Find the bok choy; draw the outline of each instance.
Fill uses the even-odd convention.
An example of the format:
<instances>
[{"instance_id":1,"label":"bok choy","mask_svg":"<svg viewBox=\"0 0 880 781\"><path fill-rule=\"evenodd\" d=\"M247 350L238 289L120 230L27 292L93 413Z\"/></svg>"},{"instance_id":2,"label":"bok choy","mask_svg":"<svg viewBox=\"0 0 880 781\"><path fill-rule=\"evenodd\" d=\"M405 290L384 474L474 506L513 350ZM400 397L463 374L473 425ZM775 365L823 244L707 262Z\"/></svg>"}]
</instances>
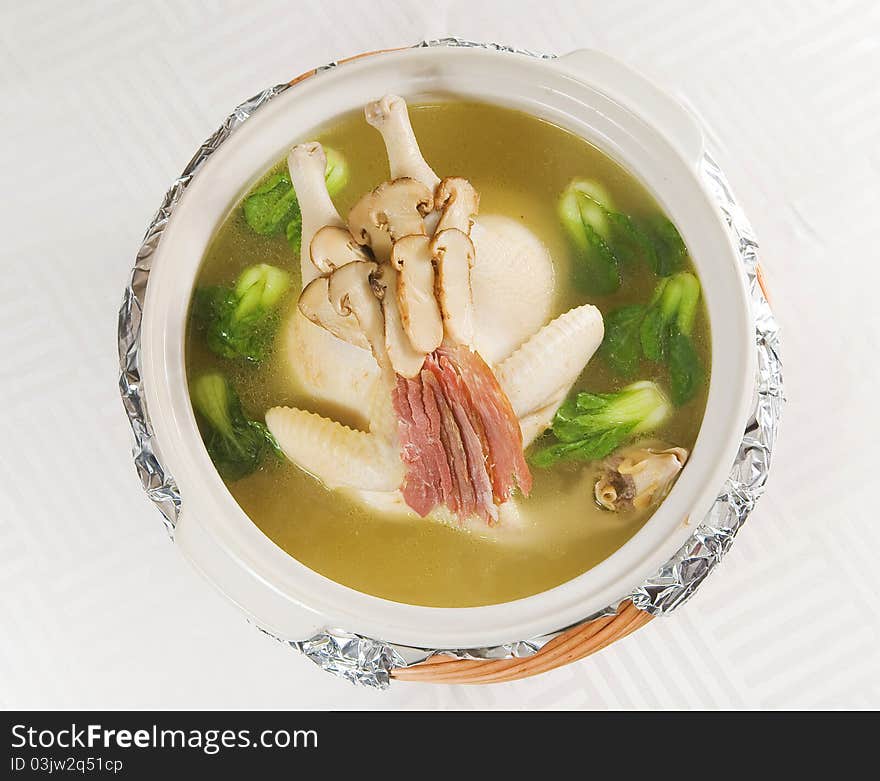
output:
<instances>
[{"instance_id":1,"label":"bok choy","mask_svg":"<svg viewBox=\"0 0 880 781\"><path fill-rule=\"evenodd\" d=\"M659 282L648 304L627 306L610 313L606 319L606 332L601 351L612 369L624 377L632 377L638 369L642 357L668 366L672 400L678 406L690 400L705 379L705 373L691 337L701 291L699 282L693 274L682 272Z\"/></svg>"},{"instance_id":2,"label":"bok choy","mask_svg":"<svg viewBox=\"0 0 880 781\"><path fill-rule=\"evenodd\" d=\"M193 318L196 330L204 334L208 346L212 352L225 358L243 358L257 363L264 358L277 328L278 319L277 312L279 304L291 285L290 275L281 269L267 264L259 264L245 268L232 287L212 286L198 289L194 295Z\"/></svg>"},{"instance_id":3,"label":"bok choy","mask_svg":"<svg viewBox=\"0 0 880 781\"><path fill-rule=\"evenodd\" d=\"M259 185L243 201L243 212L246 223L255 232L264 236L274 236L283 232L294 251L300 251L301 231L301 213L294 189L288 171L283 171L275 174ZM348 184L349 170L346 160L338 151L331 148L324 148L327 161L325 175L328 193L334 197Z\"/></svg>"},{"instance_id":4,"label":"bok choy","mask_svg":"<svg viewBox=\"0 0 880 781\"><path fill-rule=\"evenodd\" d=\"M238 396L226 378L219 371L200 375L190 386L191 401L200 418L203 438L207 451L222 477L227 480L236 480L256 470L267 455L280 452L272 436L264 424L247 418Z\"/></svg>"},{"instance_id":5,"label":"bok choy","mask_svg":"<svg viewBox=\"0 0 880 781\"><path fill-rule=\"evenodd\" d=\"M608 219L608 195L600 185L588 180L576 180L571 182L562 194L559 204L559 214L577 255L576 279L587 292L603 295L615 292L620 286L620 262L610 244L611 225Z\"/></svg>"},{"instance_id":6,"label":"bok choy","mask_svg":"<svg viewBox=\"0 0 880 781\"><path fill-rule=\"evenodd\" d=\"M572 460L591 461L606 457L634 435L655 430L665 422L671 413L670 403L659 387L651 381L639 381L613 393L598 393L580 392L568 398L555 413L549 434L555 441L536 450L529 459L534 466L545 468L562 461Z\"/></svg>"},{"instance_id":7,"label":"bok choy","mask_svg":"<svg viewBox=\"0 0 880 781\"><path fill-rule=\"evenodd\" d=\"M643 260L657 276L670 276L680 267L687 255L686 247L674 225L661 214L640 220L615 209L609 195L602 186L592 180L578 179L572 181L562 193L558 206L560 218L575 251L577 260L576 280L586 292L597 295L607 295L615 292L620 286L622 265L636 261Z\"/></svg>"}]
</instances>

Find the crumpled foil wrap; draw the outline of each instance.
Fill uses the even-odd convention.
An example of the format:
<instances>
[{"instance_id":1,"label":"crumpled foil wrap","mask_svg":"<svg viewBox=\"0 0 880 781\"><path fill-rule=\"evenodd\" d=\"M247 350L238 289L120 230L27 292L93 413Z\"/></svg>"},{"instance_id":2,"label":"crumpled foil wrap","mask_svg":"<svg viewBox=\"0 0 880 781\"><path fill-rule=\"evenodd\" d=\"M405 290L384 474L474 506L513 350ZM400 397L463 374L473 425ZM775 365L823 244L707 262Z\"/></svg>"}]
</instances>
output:
<instances>
[{"instance_id":1,"label":"crumpled foil wrap","mask_svg":"<svg viewBox=\"0 0 880 781\"><path fill-rule=\"evenodd\" d=\"M708 154L702 162L702 176L723 217L737 251L747 282L754 321L757 366L754 402L734 464L715 501L691 537L667 563L620 601L631 599L637 608L655 615L666 615L686 602L721 561L765 489L784 400L778 326L761 287L758 263L758 246L751 226L737 203L722 172ZM272 99L291 87L281 83L262 92L238 106L202 145L169 190L144 236L119 313L118 340L120 367L119 388L134 437L133 458L145 492L161 511L168 533L172 536L182 502L176 483L162 463L142 393L140 365L141 318L154 251L180 197L205 161L233 132ZM415 665L439 653L453 658L490 660L529 657L571 626L541 636L492 647L465 649L433 649L402 646L332 628L304 641L284 641L328 672L353 683L383 689L390 685L392 669ZM555 57L497 44L473 42L451 37L420 42L416 47L448 46L486 49L545 59ZM580 623L616 613L618 603L583 619ZM317 74L338 67L336 62L315 69Z\"/></svg>"},{"instance_id":2,"label":"crumpled foil wrap","mask_svg":"<svg viewBox=\"0 0 880 781\"><path fill-rule=\"evenodd\" d=\"M118 316L118 348L120 368L119 387L123 403L133 434L133 456L136 470L147 495L156 505L163 517L166 529L171 537L178 518L182 500L174 479L163 465L157 444L154 439L141 384L141 323L152 260L166 226L181 196L203 164L233 132L271 99L290 87L287 83L263 91L240 105L202 145L166 193L162 203L147 229L136 259Z\"/></svg>"}]
</instances>

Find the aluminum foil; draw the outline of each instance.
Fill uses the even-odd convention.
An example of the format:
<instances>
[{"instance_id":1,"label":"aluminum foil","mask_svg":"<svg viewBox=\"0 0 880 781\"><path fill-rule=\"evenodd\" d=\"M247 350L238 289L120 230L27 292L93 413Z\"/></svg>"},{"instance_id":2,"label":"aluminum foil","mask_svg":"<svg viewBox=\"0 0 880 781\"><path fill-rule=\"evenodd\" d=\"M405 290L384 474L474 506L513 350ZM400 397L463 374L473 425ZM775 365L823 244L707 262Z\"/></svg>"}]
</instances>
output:
<instances>
[{"instance_id":1,"label":"aluminum foil","mask_svg":"<svg viewBox=\"0 0 880 781\"><path fill-rule=\"evenodd\" d=\"M152 259L167 224L183 193L200 168L225 140L259 109L279 94L289 88L289 84L281 84L263 91L238 106L200 147L178 178L173 182L148 228L136 257L129 283L125 290L118 317L118 347L120 367L119 387L123 403L133 434L133 456L136 470L147 495L156 505L163 517L166 529L171 537L178 518L182 500L174 479L163 465L157 444L154 440L151 424L141 386L141 322Z\"/></svg>"},{"instance_id":2,"label":"aluminum foil","mask_svg":"<svg viewBox=\"0 0 880 781\"><path fill-rule=\"evenodd\" d=\"M755 323L755 344L757 355L754 403L731 472L709 511L688 541L663 567L630 595L635 606L655 615L668 613L687 601L730 548L736 534L748 517L764 490L784 401L781 362L779 351L779 327L760 285L758 263L758 246L750 224L736 202L724 176L713 159L707 153L702 162L702 175L723 216L736 248L747 280L751 310Z\"/></svg>"},{"instance_id":3,"label":"aluminum foil","mask_svg":"<svg viewBox=\"0 0 880 781\"><path fill-rule=\"evenodd\" d=\"M686 602L723 558L763 492L769 469L784 400L778 326L759 283L758 248L751 226L738 205L718 165L707 155L702 162L702 175L721 212L738 253L748 285L751 308L755 323L755 347L757 354L756 391L752 408L732 470L708 513L682 548L651 577L619 601L631 599L637 607L657 616L667 614ZM118 338L120 369L119 387L134 437L133 457L144 489L161 513L172 537L182 501L174 479L163 465L153 434L141 387L140 362L141 318L153 255L176 204L198 170L216 149L259 109L290 86L284 83L268 89L241 104L200 148L167 193L145 236L119 311ZM492 647L464 649L437 649L402 646L332 628L304 641L286 642L328 672L357 684L384 689L390 684L392 669L414 665L436 654L465 659L497 659L524 658L534 654L571 626L541 636ZM444 38L420 42L417 47L447 46L488 49L551 60L554 55L540 54L496 44L478 43L456 38ZM616 604L583 619L579 624L616 612ZM317 74L339 66L335 62L317 69Z\"/></svg>"}]
</instances>

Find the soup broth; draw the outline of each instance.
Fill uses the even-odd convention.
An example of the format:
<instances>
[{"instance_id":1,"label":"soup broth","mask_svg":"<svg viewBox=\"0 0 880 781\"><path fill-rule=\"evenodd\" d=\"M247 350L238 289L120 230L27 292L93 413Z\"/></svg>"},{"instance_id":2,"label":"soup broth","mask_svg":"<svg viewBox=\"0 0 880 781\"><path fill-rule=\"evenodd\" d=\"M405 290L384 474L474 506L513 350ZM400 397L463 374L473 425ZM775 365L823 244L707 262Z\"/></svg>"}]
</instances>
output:
<instances>
[{"instance_id":1,"label":"soup broth","mask_svg":"<svg viewBox=\"0 0 880 781\"><path fill-rule=\"evenodd\" d=\"M526 548L503 545L427 519L407 522L390 519L335 492L284 459L269 459L250 475L228 483L228 489L245 513L274 543L303 564L337 582L366 593L404 603L448 607L488 605L524 597L552 588L586 571L616 551L644 525L652 511L609 512L597 506L593 493L598 465L579 461L565 462L546 469L532 468L534 483L531 497L521 500L541 526L540 543ZM467 102L434 102L409 106L411 120L424 157L438 174L466 176L480 194L480 214L502 214L522 222L542 240L553 258L557 280L553 316L580 304L593 303L604 315L624 305L647 302L659 280L645 263L624 264L620 289L609 296L586 295L572 282L577 260L560 221L557 206L560 194L574 177L587 177L604 185L618 210L632 215L660 215L660 207L633 176L588 142L552 124L507 108ZM257 365L220 358L206 347L203 337L190 326L185 355L189 377L214 368L222 370L236 390L249 417L261 421L267 409L278 405L297 406L351 424L340 411L316 402L293 386L278 339L268 357ZM282 234L265 238L250 229L237 203L222 223L204 259L196 286L230 284L247 265L271 263L291 272L294 292L300 289L299 257ZM343 216L363 193L390 177L382 137L364 121L362 112L353 112L319 129L309 137L341 152L349 163L350 181L333 200ZM692 450L701 423L708 389L708 377L691 400L679 407L651 438ZM597 352L574 386L594 393L616 391L633 380L620 378ZM701 302L694 321L692 340L704 368L710 366L708 318ZM636 379L654 380L665 389L670 383L664 367L642 359ZM285 298L283 318L297 305L295 293ZM282 160L265 177L285 168ZM681 269L694 271L688 259Z\"/></svg>"}]
</instances>

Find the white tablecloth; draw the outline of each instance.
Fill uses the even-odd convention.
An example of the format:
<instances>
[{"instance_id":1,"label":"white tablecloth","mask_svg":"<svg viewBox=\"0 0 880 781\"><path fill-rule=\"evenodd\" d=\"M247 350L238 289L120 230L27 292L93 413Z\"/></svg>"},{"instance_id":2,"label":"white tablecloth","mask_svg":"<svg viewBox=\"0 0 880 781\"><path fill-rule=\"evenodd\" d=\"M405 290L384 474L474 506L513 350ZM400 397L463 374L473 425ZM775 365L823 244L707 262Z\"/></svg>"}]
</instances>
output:
<instances>
[{"instance_id":1,"label":"white tablecloth","mask_svg":"<svg viewBox=\"0 0 880 781\"><path fill-rule=\"evenodd\" d=\"M0 166L4 190L0 227L0 707L434 707L725 707L880 706L878 566L880 531L875 500L878 423L878 216L880 212L880 8L876 3L728 2L393 2L171 2L3 2L0 11ZM710 145L757 230L776 311L783 325L788 404L769 489L722 567L684 608L591 659L534 679L502 686L464 688L398 684L385 693L353 688L255 630L185 563L138 485L129 457L129 433L116 390L116 311L141 235L169 183L234 105L262 88L341 56L447 34L552 52L595 46L629 62L682 99L705 123Z\"/></svg>"}]
</instances>

